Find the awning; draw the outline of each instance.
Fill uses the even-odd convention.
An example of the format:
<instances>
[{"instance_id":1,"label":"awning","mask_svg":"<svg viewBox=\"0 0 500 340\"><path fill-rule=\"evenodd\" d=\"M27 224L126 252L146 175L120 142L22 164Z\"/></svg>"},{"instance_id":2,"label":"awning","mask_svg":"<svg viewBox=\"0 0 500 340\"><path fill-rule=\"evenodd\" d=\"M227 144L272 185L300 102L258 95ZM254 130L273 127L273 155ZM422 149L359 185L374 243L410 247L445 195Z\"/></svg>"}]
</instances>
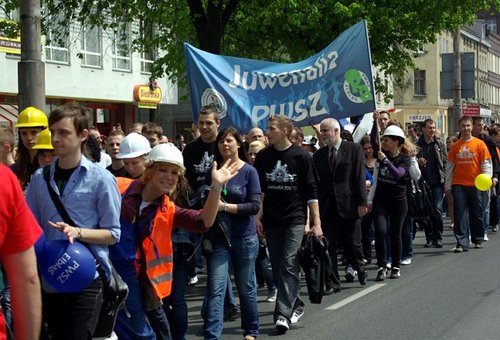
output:
<instances>
[{"instance_id":1,"label":"awning","mask_svg":"<svg viewBox=\"0 0 500 340\"><path fill-rule=\"evenodd\" d=\"M8 125L6 126L14 127L15 123L17 122L18 116L18 107L17 105L7 104L0 104L0 125Z\"/></svg>"}]
</instances>

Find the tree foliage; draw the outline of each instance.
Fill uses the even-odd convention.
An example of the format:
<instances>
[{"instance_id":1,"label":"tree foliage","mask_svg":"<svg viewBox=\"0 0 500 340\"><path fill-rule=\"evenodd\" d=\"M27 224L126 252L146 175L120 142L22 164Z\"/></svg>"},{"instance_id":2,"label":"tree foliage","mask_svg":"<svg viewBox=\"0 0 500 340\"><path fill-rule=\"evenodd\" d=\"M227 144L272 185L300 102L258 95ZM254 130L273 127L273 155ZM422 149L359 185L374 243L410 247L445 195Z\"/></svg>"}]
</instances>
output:
<instances>
[{"instance_id":1,"label":"tree foliage","mask_svg":"<svg viewBox=\"0 0 500 340\"><path fill-rule=\"evenodd\" d=\"M132 46L133 50L148 51L159 49L166 52L155 61L152 78L166 75L175 80L185 73L183 43L187 42L209 52L251 58L283 62L294 62L305 58L321 50L347 28L363 19L367 19L373 64L387 74L400 74L407 68L413 66L412 53L422 44L435 42L437 32L453 31L474 21L479 10L492 10L499 7L500 0L340 0L152 0L147 1L127 0L43 0L43 29L59 25L68 26L71 21L84 22L110 30L116 28L117 23L136 21L152 25L157 34L152 37L143 37L137 31ZM8 11L18 5L18 0L0 0L0 7Z\"/></svg>"}]
</instances>

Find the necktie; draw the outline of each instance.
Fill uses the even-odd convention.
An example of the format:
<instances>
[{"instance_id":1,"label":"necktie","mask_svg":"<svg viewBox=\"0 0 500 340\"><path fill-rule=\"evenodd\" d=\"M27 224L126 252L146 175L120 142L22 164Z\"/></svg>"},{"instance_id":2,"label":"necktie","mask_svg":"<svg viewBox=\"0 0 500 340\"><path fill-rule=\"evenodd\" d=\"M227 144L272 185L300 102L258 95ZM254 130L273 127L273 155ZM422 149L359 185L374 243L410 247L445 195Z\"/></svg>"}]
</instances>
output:
<instances>
[{"instance_id":1,"label":"necktie","mask_svg":"<svg viewBox=\"0 0 500 340\"><path fill-rule=\"evenodd\" d=\"M334 147L333 146L330 150L330 156L329 158L332 171L333 170L335 169L336 161L336 148Z\"/></svg>"}]
</instances>

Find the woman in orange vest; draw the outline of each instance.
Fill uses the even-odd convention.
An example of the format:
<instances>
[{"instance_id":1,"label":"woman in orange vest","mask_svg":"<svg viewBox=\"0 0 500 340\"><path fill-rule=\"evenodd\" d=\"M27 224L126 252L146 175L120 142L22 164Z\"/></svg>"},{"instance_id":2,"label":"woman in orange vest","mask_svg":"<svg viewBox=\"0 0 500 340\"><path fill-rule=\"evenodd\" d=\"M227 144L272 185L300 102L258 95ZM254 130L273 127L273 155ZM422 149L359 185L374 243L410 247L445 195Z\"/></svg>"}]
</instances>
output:
<instances>
[{"instance_id":1,"label":"woman in orange vest","mask_svg":"<svg viewBox=\"0 0 500 340\"><path fill-rule=\"evenodd\" d=\"M183 158L181 153L172 143L156 145L147 156L148 162L147 167L140 180L130 180L129 186L123 189L122 196L121 222L122 232L120 242L110 248L110 257L117 271L129 286L129 293L124 310L120 311L115 328L115 332L119 339L164 339L170 337L168 324L161 305L161 299L169 295L171 290L173 262L173 253L171 235L174 226L180 225L191 231L204 232L213 224L219 207L220 194L224 184L237 174L238 165L229 161L219 168L214 164L212 168L212 183L203 211L176 207L169 197L175 191L180 178L184 172Z\"/></svg>"}]
</instances>

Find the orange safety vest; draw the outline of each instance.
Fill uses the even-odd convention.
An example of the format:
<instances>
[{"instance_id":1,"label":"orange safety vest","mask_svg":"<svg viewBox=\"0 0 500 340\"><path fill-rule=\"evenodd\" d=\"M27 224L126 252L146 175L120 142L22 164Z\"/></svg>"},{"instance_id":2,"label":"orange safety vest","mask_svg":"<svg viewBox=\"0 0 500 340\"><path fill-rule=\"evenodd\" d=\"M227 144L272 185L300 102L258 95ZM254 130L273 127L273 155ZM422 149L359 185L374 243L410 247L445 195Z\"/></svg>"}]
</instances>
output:
<instances>
[{"instance_id":1,"label":"orange safety vest","mask_svg":"<svg viewBox=\"0 0 500 340\"><path fill-rule=\"evenodd\" d=\"M173 202L169 200L168 196L164 194L164 202L157 210L152 229L151 234L143 240L142 244L146 262L146 273L158 297L161 299L170 295L172 286L173 268L173 247L171 238L173 226L173 222L175 211L175 206Z\"/></svg>"},{"instance_id":2,"label":"orange safety vest","mask_svg":"<svg viewBox=\"0 0 500 340\"><path fill-rule=\"evenodd\" d=\"M162 299L170 295L172 286L173 270L173 247L171 238L175 211L175 206L168 196L164 195L163 204L159 206L156 212L150 235L143 240L142 246L145 259L146 269L146 273L155 292L158 298ZM117 177L119 191L123 195L134 180L129 178ZM142 257L141 252L138 248L137 253L137 258Z\"/></svg>"},{"instance_id":3,"label":"orange safety vest","mask_svg":"<svg viewBox=\"0 0 500 340\"><path fill-rule=\"evenodd\" d=\"M134 179L127 178L125 177L116 177L117 183L118 188L121 195L123 195L130 185L134 180Z\"/></svg>"}]
</instances>

